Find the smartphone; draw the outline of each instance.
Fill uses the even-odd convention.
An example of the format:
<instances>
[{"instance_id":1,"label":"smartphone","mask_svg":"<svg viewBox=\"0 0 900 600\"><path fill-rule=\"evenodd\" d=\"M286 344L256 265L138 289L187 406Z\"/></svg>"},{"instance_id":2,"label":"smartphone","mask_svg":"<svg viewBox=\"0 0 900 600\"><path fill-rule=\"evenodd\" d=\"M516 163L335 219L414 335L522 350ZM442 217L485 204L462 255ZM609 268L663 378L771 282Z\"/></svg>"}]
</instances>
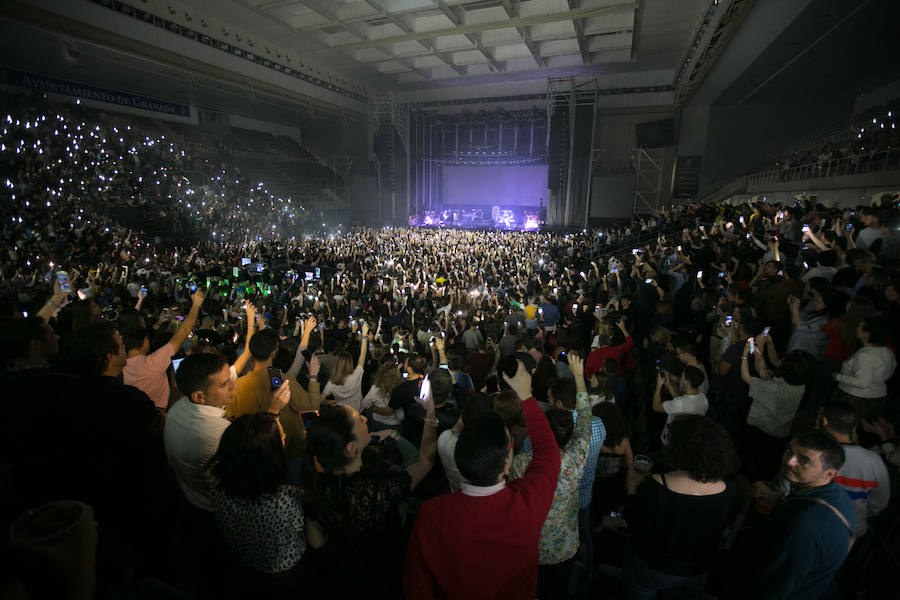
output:
<instances>
[{"instance_id":1,"label":"smartphone","mask_svg":"<svg viewBox=\"0 0 900 600\"><path fill-rule=\"evenodd\" d=\"M750 354L752 354L756 352L756 346L755 341L752 337L748 339L749 346L749 350Z\"/></svg>"},{"instance_id":2,"label":"smartphone","mask_svg":"<svg viewBox=\"0 0 900 600\"><path fill-rule=\"evenodd\" d=\"M635 257L639 252L639 249L633 249L632 252L632 253Z\"/></svg>"},{"instance_id":3,"label":"smartphone","mask_svg":"<svg viewBox=\"0 0 900 600\"><path fill-rule=\"evenodd\" d=\"M283 375L281 369L270 367L267 370L270 382L270 386L271 390L275 390L279 388L282 384L284 380Z\"/></svg>"},{"instance_id":4,"label":"smartphone","mask_svg":"<svg viewBox=\"0 0 900 600\"><path fill-rule=\"evenodd\" d=\"M702 271L698 271L696 277L698 280L702 279L703 275L703 271L701 270Z\"/></svg>"},{"instance_id":5,"label":"smartphone","mask_svg":"<svg viewBox=\"0 0 900 600\"><path fill-rule=\"evenodd\" d=\"M320 415L318 410L310 410L306 411L300 411L299 415L303 423L307 432L319 417Z\"/></svg>"},{"instance_id":6,"label":"smartphone","mask_svg":"<svg viewBox=\"0 0 900 600\"><path fill-rule=\"evenodd\" d=\"M184 320L184 316L180 315L176 315L175 319L179 321L183 321Z\"/></svg>"},{"instance_id":7,"label":"smartphone","mask_svg":"<svg viewBox=\"0 0 900 600\"><path fill-rule=\"evenodd\" d=\"M677 246L677 252L682 252L682 246L681 245Z\"/></svg>"},{"instance_id":8,"label":"smartphone","mask_svg":"<svg viewBox=\"0 0 900 600\"><path fill-rule=\"evenodd\" d=\"M739 216L739 223L744 224L744 218L743 216Z\"/></svg>"},{"instance_id":9,"label":"smartphone","mask_svg":"<svg viewBox=\"0 0 900 600\"><path fill-rule=\"evenodd\" d=\"M747 233L746 235L746 239L749 240L750 240L750 236L751 237L750 233Z\"/></svg>"},{"instance_id":10,"label":"smartphone","mask_svg":"<svg viewBox=\"0 0 900 600\"><path fill-rule=\"evenodd\" d=\"M803 264L804 269L808 270L809 269L808 262L804 261Z\"/></svg>"},{"instance_id":11,"label":"smartphone","mask_svg":"<svg viewBox=\"0 0 900 600\"><path fill-rule=\"evenodd\" d=\"M251 263L251 259L249 258L241 258L241 266L245 266L250 264Z\"/></svg>"},{"instance_id":12,"label":"smartphone","mask_svg":"<svg viewBox=\"0 0 900 600\"><path fill-rule=\"evenodd\" d=\"M595 305L595 313L599 313L601 307L599 305Z\"/></svg>"},{"instance_id":13,"label":"smartphone","mask_svg":"<svg viewBox=\"0 0 900 600\"><path fill-rule=\"evenodd\" d=\"M851 223L848 223L846 226L845 230L848 232L850 232L853 226Z\"/></svg>"},{"instance_id":14,"label":"smartphone","mask_svg":"<svg viewBox=\"0 0 900 600\"><path fill-rule=\"evenodd\" d=\"M198 290L196 282L190 281L188 284L189 290L190 288L191 293L195 293Z\"/></svg>"},{"instance_id":15,"label":"smartphone","mask_svg":"<svg viewBox=\"0 0 900 600\"><path fill-rule=\"evenodd\" d=\"M423 400L427 400L431 398L431 389L430 380L427 374L423 379L420 387L419 398Z\"/></svg>"},{"instance_id":16,"label":"smartphone","mask_svg":"<svg viewBox=\"0 0 900 600\"><path fill-rule=\"evenodd\" d=\"M169 318L169 310L168 308L164 308L162 311L162 317L165 321L166 320Z\"/></svg>"},{"instance_id":17,"label":"smartphone","mask_svg":"<svg viewBox=\"0 0 900 600\"><path fill-rule=\"evenodd\" d=\"M656 362L656 368L659 374L660 373L665 373L665 371L663 367L660 363L660 359L657 359Z\"/></svg>"},{"instance_id":18,"label":"smartphone","mask_svg":"<svg viewBox=\"0 0 900 600\"><path fill-rule=\"evenodd\" d=\"M233 277L238 278L240 275L240 271L239 267L233 267L232 269Z\"/></svg>"},{"instance_id":19,"label":"smartphone","mask_svg":"<svg viewBox=\"0 0 900 600\"><path fill-rule=\"evenodd\" d=\"M730 315L729 314L726 318L725 323L726 327L730 327L732 323L733 319L734 318Z\"/></svg>"},{"instance_id":20,"label":"smartphone","mask_svg":"<svg viewBox=\"0 0 900 600\"><path fill-rule=\"evenodd\" d=\"M408 379L408 374L407 372L403 372L402 375L403 380Z\"/></svg>"},{"instance_id":21,"label":"smartphone","mask_svg":"<svg viewBox=\"0 0 900 600\"><path fill-rule=\"evenodd\" d=\"M66 292L71 292L71 288L69 280L68 273L64 271L61 271L56 274L58 283L59 281L60 290Z\"/></svg>"},{"instance_id":22,"label":"smartphone","mask_svg":"<svg viewBox=\"0 0 900 600\"><path fill-rule=\"evenodd\" d=\"M762 334L764 338L765 337L768 337L771 328L770 326L766 326L763 330Z\"/></svg>"},{"instance_id":23,"label":"smartphone","mask_svg":"<svg viewBox=\"0 0 900 600\"><path fill-rule=\"evenodd\" d=\"M140 294L145 296L148 294L148 290L146 286L141 286L140 290Z\"/></svg>"},{"instance_id":24,"label":"smartphone","mask_svg":"<svg viewBox=\"0 0 900 600\"><path fill-rule=\"evenodd\" d=\"M721 272L720 270L719 275L719 277L722 278L726 277L725 276L725 272Z\"/></svg>"},{"instance_id":25,"label":"smartphone","mask_svg":"<svg viewBox=\"0 0 900 600\"><path fill-rule=\"evenodd\" d=\"M177 372L184 358L173 358L172 361L172 365L175 372Z\"/></svg>"},{"instance_id":26,"label":"smartphone","mask_svg":"<svg viewBox=\"0 0 900 600\"><path fill-rule=\"evenodd\" d=\"M652 278L648 278L644 280L645 285L646 284L650 284L654 281L653 280Z\"/></svg>"}]
</instances>

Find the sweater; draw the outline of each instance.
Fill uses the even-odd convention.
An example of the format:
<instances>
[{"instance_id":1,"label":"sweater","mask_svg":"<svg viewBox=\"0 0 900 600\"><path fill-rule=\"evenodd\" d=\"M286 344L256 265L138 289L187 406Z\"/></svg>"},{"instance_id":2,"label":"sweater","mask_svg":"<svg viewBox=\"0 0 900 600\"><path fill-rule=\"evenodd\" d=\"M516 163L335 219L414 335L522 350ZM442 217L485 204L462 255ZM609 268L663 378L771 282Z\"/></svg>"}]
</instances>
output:
<instances>
[{"instance_id":1,"label":"sweater","mask_svg":"<svg viewBox=\"0 0 900 600\"><path fill-rule=\"evenodd\" d=\"M890 481L887 469L881 457L874 452L856 445L846 444L844 448L845 454L845 462L834 479L846 492L852 503L856 513L856 536L860 539L867 531L867 519L876 516L888 505L890 498Z\"/></svg>"},{"instance_id":2,"label":"sweater","mask_svg":"<svg viewBox=\"0 0 900 600\"><path fill-rule=\"evenodd\" d=\"M418 513L410 541L403 581L405 597L410 600L422 598L503 599L534 599L537 589L538 546L542 528L554 497L560 466L560 453L548 422L533 397L521 403L535 454L524 477L499 486L499 491L483 496L468 495L462 490L425 501Z\"/></svg>"},{"instance_id":3,"label":"sweater","mask_svg":"<svg viewBox=\"0 0 900 600\"><path fill-rule=\"evenodd\" d=\"M854 509L845 491L834 481L827 485L793 493L788 500L777 507L769 521L759 534L759 545L753 555L761 567L752 583L752 597L763 599L819 600L840 568L848 552L851 532L830 508L802 497L818 498L827 502L840 511L852 527L855 521Z\"/></svg>"},{"instance_id":4,"label":"sweater","mask_svg":"<svg viewBox=\"0 0 900 600\"><path fill-rule=\"evenodd\" d=\"M584 375L587 380L594 372L602 370L606 359L611 358L617 359L618 367L616 375L624 376L629 370L628 355L634 345L634 341L631 336L627 336L625 342L616 346L606 346L595 349L589 354L584 366Z\"/></svg>"},{"instance_id":5,"label":"sweater","mask_svg":"<svg viewBox=\"0 0 900 600\"><path fill-rule=\"evenodd\" d=\"M892 351L887 347L882 346L878 347L864 347L857 351L844 362L840 372L836 376L836 380L840 389L850 395L863 398L881 398L887 395L886 381L890 378L896 367L896 360Z\"/></svg>"}]
</instances>

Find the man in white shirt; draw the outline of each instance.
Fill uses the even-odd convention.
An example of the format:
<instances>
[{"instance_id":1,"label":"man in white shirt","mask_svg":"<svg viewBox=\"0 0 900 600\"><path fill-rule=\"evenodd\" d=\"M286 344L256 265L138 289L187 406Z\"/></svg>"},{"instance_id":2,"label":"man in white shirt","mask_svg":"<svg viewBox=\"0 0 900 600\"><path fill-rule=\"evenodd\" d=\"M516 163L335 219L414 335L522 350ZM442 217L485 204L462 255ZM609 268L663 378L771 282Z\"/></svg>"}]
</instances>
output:
<instances>
[{"instance_id":1,"label":"man in white shirt","mask_svg":"<svg viewBox=\"0 0 900 600\"><path fill-rule=\"evenodd\" d=\"M232 400L235 387L228 364L219 354L197 353L184 358L176 375L178 386L185 396L174 403L167 416L164 431L164 440L167 459L189 503L200 510L211 511L209 496L211 482L207 470L209 460L217 449L222 434L230 423L225 418L225 408ZM268 412L278 413L290 400L290 391L286 382L272 394Z\"/></svg>"},{"instance_id":2,"label":"man in white shirt","mask_svg":"<svg viewBox=\"0 0 900 600\"><path fill-rule=\"evenodd\" d=\"M873 208L864 208L861 220L867 226L859 232L855 241L856 248L867 249L878 239L883 238L880 215L878 210Z\"/></svg>"},{"instance_id":3,"label":"man in white shirt","mask_svg":"<svg viewBox=\"0 0 900 600\"><path fill-rule=\"evenodd\" d=\"M698 391L699 386L705 381L705 375L699 368L691 366L685 366L680 381L682 392L679 396L670 374L659 373L657 385L653 398L653 411L668 414L666 425L663 430L661 438L664 446L667 442L668 424L679 414L688 414L705 415L709 406L707 397ZM661 398L663 386L667 384L673 399L663 402Z\"/></svg>"},{"instance_id":4,"label":"man in white shirt","mask_svg":"<svg viewBox=\"0 0 900 600\"><path fill-rule=\"evenodd\" d=\"M455 459L455 452L460 433L463 429L466 420L471 421L479 415L492 410L489 396L482 394L477 394L468 397L459 418L453 427L441 433L437 441L437 450L450 487L450 492L454 492L460 489L463 478L457 467Z\"/></svg>"}]
</instances>

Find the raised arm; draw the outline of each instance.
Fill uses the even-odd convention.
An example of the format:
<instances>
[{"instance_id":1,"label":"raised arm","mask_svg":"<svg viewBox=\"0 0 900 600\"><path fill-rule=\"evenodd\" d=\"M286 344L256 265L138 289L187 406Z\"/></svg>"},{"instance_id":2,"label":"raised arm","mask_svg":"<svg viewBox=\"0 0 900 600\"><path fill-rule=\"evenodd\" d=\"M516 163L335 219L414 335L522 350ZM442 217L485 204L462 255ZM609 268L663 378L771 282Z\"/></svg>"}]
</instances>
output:
<instances>
[{"instance_id":1,"label":"raised arm","mask_svg":"<svg viewBox=\"0 0 900 600\"><path fill-rule=\"evenodd\" d=\"M751 376L749 368L749 348L750 346L749 341L744 346L741 358L741 378L745 383L750 384L751 380Z\"/></svg>"},{"instance_id":2,"label":"raised arm","mask_svg":"<svg viewBox=\"0 0 900 600\"><path fill-rule=\"evenodd\" d=\"M369 341L368 339L369 327L368 322L364 321L363 322L360 334L360 351L357 365L359 368L363 368L365 364Z\"/></svg>"},{"instance_id":3,"label":"raised arm","mask_svg":"<svg viewBox=\"0 0 900 600\"><path fill-rule=\"evenodd\" d=\"M656 412L664 413L665 411L662 402L662 392L665 382L664 376L660 373L658 373L657 382L652 401L652 409Z\"/></svg>"},{"instance_id":4,"label":"raised arm","mask_svg":"<svg viewBox=\"0 0 900 600\"><path fill-rule=\"evenodd\" d=\"M437 436L436 432L438 423L432 396L429 390L425 398L421 399L423 407L425 408L426 414L424 421L422 437L419 448L419 457L417 462L409 466L407 470L411 478L410 490L414 489L428 473L432 467L436 450L436 444Z\"/></svg>"},{"instance_id":5,"label":"raised arm","mask_svg":"<svg viewBox=\"0 0 900 600\"><path fill-rule=\"evenodd\" d=\"M545 497L546 503L543 515L551 504L558 477L561 459L559 449L547 420L533 396L531 388L531 375L522 362L518 360L518 366L515 376L511 378L504 373L502 378L520 398L529 435L532 443L533 457L523 478L527 483L538 487Z\"/></svg>"},{"instance_id":6,"label":"raised arm","mask_svg":"<svg viewBox=\"0 0 900 600\"><path fill-rule=\"evenodd\" d=\"M310 315L303 323L301 339L296 351L294 359L286 374L291 377L296 378L305 362L303 351L308 348L309 338L317 323L316 318Z\"/></svg>"},{"instance_id":7,"label":"raised arm","mask_svg":"<svg viewBox=\"0 0 900 600\"><path fill-rule=\"evenodd\" d=\"M255 332L255 327L256 307L250 302L245 300L245 306L247 325L247 333L245 343L244 350L232 365L237 376L244 370L250 358L250 353L249 349L250 341Z\"/></svg>"},{"instance_id":8,"label":"raised arm","mask_svg":"<svg viewBox=\"0 0 900 600\"><path fill-rule=\"evenodd\" d=\"M57 279L54 283L52 296L37 314L40 317L47 323L64 305L69 296L69 292L65 292L60 289L60 285Z\"/></svg>"},{"instance_id":9,"label":"raised arm","mask_svg":"<svg viewBox=\"0 0 900 600\"><path fill-rule=\"evenodd\" d=\"M168 343L173 346L175 354L180 351L181 347L195 326L198 318L200 309L205 299L206 295L202 290L199 289L191 295L192 306L188 314L182 322Z\"/></svg>"}]
</instances>

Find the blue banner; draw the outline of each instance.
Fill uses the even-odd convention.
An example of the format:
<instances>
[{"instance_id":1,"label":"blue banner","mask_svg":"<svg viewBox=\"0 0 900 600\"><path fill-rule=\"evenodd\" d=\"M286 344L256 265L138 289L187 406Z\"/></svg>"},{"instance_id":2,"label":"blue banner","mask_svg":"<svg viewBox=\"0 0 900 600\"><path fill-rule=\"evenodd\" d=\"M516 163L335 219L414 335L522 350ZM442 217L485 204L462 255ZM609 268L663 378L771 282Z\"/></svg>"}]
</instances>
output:
<instances>
[{"instance_id":1,"label":"blue banner","mask_svg":"<svg viewBox=\"0 0 900 600\"><path fill-rule=\"evenodd\" d=\"M19 71L6 71L9 83L50 93L71 96L87 100L92 100L184 117L190 117L190 106L163 101L141 96L43 76Z\"/></svg>"}]
</instances>

